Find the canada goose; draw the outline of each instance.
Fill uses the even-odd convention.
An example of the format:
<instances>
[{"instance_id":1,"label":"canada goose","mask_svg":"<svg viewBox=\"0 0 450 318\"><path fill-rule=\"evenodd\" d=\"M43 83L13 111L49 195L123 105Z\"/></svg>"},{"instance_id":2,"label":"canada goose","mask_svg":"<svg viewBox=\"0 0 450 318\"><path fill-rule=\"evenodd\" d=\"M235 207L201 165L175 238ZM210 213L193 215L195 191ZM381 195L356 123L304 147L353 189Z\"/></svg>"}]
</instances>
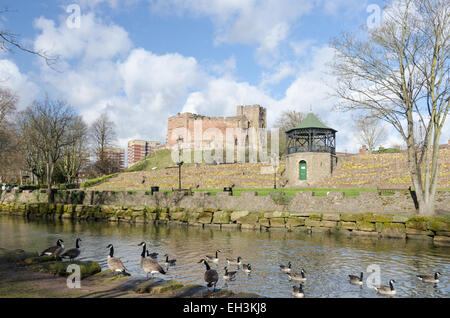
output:
<instances>
[{"instance_id":1,"label":"canada goose","mask_svg":"<svg viewBox=\"0 0 450 318\"><path fill-rule=\"evenodd\" d=\"M150 253L147 249L146 252L147 257L151 257L151 258L156 260L158 255L160 254L156 252Z\"/></svg>"},{"instance_id":2,"label":"canada goose","mask_svg":"<svg viewBox=\"0 0 450 318\"><path fill-rule=\"evenodd\" d=\"M282 272L286 273L290 273L291 271L291 263L289 260L288 265L288 266L283 265L279 265Z\"/></svg>"},{"instance_id":3,"label":"canada goose","mask_svg":"<svg viewBox=\"0 0 450 318\"><path fill-rule=\"evenodd\" d=\"M300 274L294 272L290 272L286 273L289 277L289 280L304 282L308 279L305 276L305 272L302 268Z\"/></svg>"},{"instance_id":4,"label":"canada goose","mask_svg":"<svg viewBox=\"0 0 450 318\"><path fill-rule=\"evenodd\" d=\"M235 279L236 275L237 272L235 271L228 271L228 269L226 265L224 268L225 272L223 278L225 280L231 280Z\"/></svg>"},{"instance_id":5,"label":"canada goose","mask_svg":"<svg viewBox=\"0 0 450 318\"><path fill-rule=\"evenodd\" d=\"M107 264L111 271L115 272L119 272L123 274L127 274L129 275L126 271L126 269L123 264L121 260L119 258L115 258L114 255L114 249L112 244L110 244L106 247L110 250L108 257L107 258Z\"/></svg>"},{"instance_id":6,"label":"canada goose","mask_svg":"<svg viewBox=\"0 0 450 318\"><path fill-rule=\"evenodd\" d=\"M304 296L303 285L301 284L297 287L298 286L293 286L293 290L292 295L293 296L297 298L303 298Z\"/></svg>"},{"instance_id":7,"label":"canada goose","mask_svg":"<svg viewBox=\"0 0 450 318\"><path fill-rule=\"evenodd\" d=\"M168 254L163 255L166 257L165 262L166 267L171 266L177 265L176 264L176 259L172 259L170 260L169 261Z\"/></svg>"},{"instance_id":8,"label":"canada goose","mask_svg":"<svg viewBox=\"0 0 450 318\"><path fill-rule=\"evenodd\" d=\"M41 256L47 255L50 256L54 256L55 258L61 255L64 251L64 246L63 242L65 242L61 239L58 239L56 243L56 246L52 246L43 251L40 255Z\"/></svg>"},{"instance_id":9,"label":"canada goose","mask_svg":"<svg viewBox=\"0 0 450 318\"><path fill-rule=\"evenodd\" d=\"M79 244L80 241L83 241L79 238L77 238L76 241L75 248L72 248L66 251L62 254L61 253L61 258L69 258L70 262L71 261L79 256L81 252Z\"/></svg>"},{"instance_id":10,"label":"canada goose","mask_svg":"<svg viewBox=\"0 0 450 318\"><path fill-rule=\"evenodd\" d=\"M242 264L243 268L243 271L247 273L248 274L250 274L252 269L251 268L251 264Z\"/></svg>"},{"instance_id":11,"label":"canada goose","mask_svg":"<svg viewBox=\"0 0 450 318\"><path fill-rule=\"evenodd\" d=\"M238 255L236 262L234 259L226 258L228 266L229 265L238 265L238 266L242 264L241 259L240 255L239 257Z\"/></svg>"},{"instance_id":12,"label":"canada goose","mask_svg":"<svg viewBox=\"0 0 450 318\"><path fill-rule=\"evenodd\" d=\"M138 246L142 246L143 250L141 254L140 265L146 274L146 278L148 279L148 274L150 273L153 278L153 274L160 273L164 275L166 274L166 273L163 269L158 263L157 261L150 258L145 258L146 254L146 244L145 242L141 242Z\"/></svg>"},{"instance_id":13,"label":"canada goose","mask_svg":"<svg viewBox=\"0 0 450 318\"><path fill-rule=\"evenodd\" d=\"M397 283L396 282L395 280L390 280L389 282L389 286L376 286L374 287L376 291L380 294L385 295L394 295L396 294L396 290L394 288L393 283Z\"/></svg>"},{"instance_id":14,"label":"canada goose","mask_svg":"<svg viewBox=\"0 0 450 318\"><path fill-rule=\"evenodd\" d=\"M439 276L442 275L440 272L437 272L433 275L435 276L429 275L417 275L417 278L422 281L428 283L438 283L439 281Z\"/></svg>"},{"instance_id":15,"label":"canada goose","mask_svg":"<svg viewBox=\"0 0 450 318\"><path fill-rule=\"evenodd\" d=\"M363 272L361 272L359 277L355 275L348 275L349 277L350 283L356 285L363 285Z\"/></svg>"},{"instance_id":16,"label":"canada goose","mask_svg":"<svg viewBox=\"0 0 450 318\"><path fill-rule=\"evenodd\" d=\"M207 284L207 288L208 287L214 286L213 292L214 291L219 277L217 271L213 269L211 269L209 265L205 259L201 259L198 263L202 263L205 264L206 268L206 270L204 274L204 279Z\"/></svg>"},{"instance_id":17,"label":"canada goose","mask_svg":"<svg viewBox=\"0 0 450 318\"><path fill-rule=\"evenodd\" d=\"M218 263L219 261L218 253L223 251L219 250L216 250L215 254L215 258L214 256L206 255L206 258L209 259L207 260L212 262L214 263Z\"/></svg>"}]
</instances>

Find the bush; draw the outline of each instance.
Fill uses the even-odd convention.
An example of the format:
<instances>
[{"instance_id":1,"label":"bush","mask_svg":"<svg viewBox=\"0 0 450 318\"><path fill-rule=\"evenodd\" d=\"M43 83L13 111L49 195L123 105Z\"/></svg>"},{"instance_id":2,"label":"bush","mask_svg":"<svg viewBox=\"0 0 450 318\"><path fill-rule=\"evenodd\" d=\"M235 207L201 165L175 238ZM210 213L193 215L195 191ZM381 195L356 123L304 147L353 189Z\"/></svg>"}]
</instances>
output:
<instances>
[{"instance_id":1,"label":"bush","mask_svg":"<svg viewBox=\"0 0 450 318\"><path fill-rule=\"evenodd\" d=\"M81 184L81 187L85 188L93 186L105 181L108 179L112 178L118 175L120 173L113 173L115 174L108 175L93 179L89 180L86 181Z\"/></svg>"}]
</instances>

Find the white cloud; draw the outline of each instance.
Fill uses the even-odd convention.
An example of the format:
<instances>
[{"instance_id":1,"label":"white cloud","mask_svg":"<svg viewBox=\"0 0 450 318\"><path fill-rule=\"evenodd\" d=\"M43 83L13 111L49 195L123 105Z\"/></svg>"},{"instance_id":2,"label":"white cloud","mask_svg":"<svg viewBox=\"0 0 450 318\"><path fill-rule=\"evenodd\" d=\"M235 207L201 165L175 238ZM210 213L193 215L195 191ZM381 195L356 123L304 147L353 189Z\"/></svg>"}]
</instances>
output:
<instances>
[{"instance_id":1,"label":"white cloud","mask_svg":"<svg viewBox=\"0 0 450 318\"><path fill-rule=\"evenodd\" d=\"M19 69L15 63L7 59L0 59L0 87L9 89L13 92L18 96L18 104L17 106L18 110L22 110L26 108L37 97L39 92L39 88L29 79L27 75L22 74Z\"/></svg>"},{"instance_id":2,"label":"white cloud","mask_svg":"<svg viewBox=\"0 0 450 318\"><path fill-rule=\"evenodd\" d=\"M68 60L78 58L82 58L89 62L95 61L99 59L110 59L128 52L132 45L127 33L123 28L114 24L107 25L91 12L80 16L80 28L69 28L65 22L66 21L62 19L57 27L54 21L41 17L34 21L34 27L42 32L35 40L34 47L36 51L51 52L51 56L58 56L64 60Z\"/></svg>"},{"instance_id":3,"label":"white cloud","mask_svg":"<svg viewBox=\"0 0 450 318\"><path fill-rule=\"evenodd\" d=\"M152 11L164 14L177 14L182 15L188 13L190 16L209 17L215 26L216 34L214 41L218 45L223 43L230 44L237 44L256 45L258 58L261 58L263 63L267 63L270 57L278 57L278 46L286 40L289 34L291 24L305 14L311 11L314 6L314 2L306 0L269 0L265 1L241 0L149 0Z\"/></svg>"}]
</instances>

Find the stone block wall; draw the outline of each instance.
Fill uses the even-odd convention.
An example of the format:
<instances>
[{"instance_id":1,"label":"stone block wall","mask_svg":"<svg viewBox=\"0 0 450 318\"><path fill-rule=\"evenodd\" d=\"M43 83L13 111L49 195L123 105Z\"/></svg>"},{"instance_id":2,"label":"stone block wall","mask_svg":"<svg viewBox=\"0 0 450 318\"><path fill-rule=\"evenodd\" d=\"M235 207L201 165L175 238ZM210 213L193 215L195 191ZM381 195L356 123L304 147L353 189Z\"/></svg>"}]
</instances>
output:
<instances>
[{"instance_id":1,"label":"stone block wall","mask_svg":"<svg viewBox=\"0 0 450 318\"><path fill-rule=\"evenodd\" d=\"M203 228L230 229L248 229L268 231L280 230L353 236L364 236L378 238L412 239L427 240L438 246L450 246L450 218L441 216L435 217L423 217L389 214L363 213L354 214L350 213L291 212L279 211L266 212L236 211L223 209L205 208L159 207L110 205L51 204L45 203L11 203L0 203L0 214L13 215L31 218L62 219L146 224L155 223L171 223L188 226L197 226Z\"/></svg>"}]
</instances>

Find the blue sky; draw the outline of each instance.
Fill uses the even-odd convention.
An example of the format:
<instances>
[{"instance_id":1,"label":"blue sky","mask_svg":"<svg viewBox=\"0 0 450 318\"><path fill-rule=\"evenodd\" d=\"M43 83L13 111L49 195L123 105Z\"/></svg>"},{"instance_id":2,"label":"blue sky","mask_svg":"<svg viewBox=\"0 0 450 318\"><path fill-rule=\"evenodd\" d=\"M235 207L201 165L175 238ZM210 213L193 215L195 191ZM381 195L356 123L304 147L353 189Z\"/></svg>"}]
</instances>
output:
<instances>
[{"instance_id":1,"label":"blue sky","mask_svg":"<svg viewBox=\"0 0 450 318\"><path fill-rule=\"evenodd\" d=\"M373 0L172 0L53 0L48 1L6 0L1 3L11 11L1 15L0 27L20 35L20 39L30 47L60 56L54 71L38 58L31 55L17 52L0 54L0 71L3 77L2 84L16 91L20 98L20 109L47 93L53 98L63 98L75 107L88 123L93 121L100 112L107 111L116 123L120 146L124 147L129 139L144 139L165 141L167 117L185 111L214 116L234 116L236 106L242 104L259 104L267 108L269 128L283 110L293 109L306 112L311 108L337 131L337 151L357 151L360 145L355 141L350 114L333 112L334 99L329 96L334 81L326 64L332 61L333 51L328 45L331 39L344 31L359 32L359 27L364 25L372 12L366 12L369 5L377 3L381 9L384 2ZM73 29L67 22L71 14L65 11L72 3L80 7L80 26ZM399 144L402 140L392 132L383 145ZM448 124L442 140L450 137Z\"/></svg>"}]
</instances>

